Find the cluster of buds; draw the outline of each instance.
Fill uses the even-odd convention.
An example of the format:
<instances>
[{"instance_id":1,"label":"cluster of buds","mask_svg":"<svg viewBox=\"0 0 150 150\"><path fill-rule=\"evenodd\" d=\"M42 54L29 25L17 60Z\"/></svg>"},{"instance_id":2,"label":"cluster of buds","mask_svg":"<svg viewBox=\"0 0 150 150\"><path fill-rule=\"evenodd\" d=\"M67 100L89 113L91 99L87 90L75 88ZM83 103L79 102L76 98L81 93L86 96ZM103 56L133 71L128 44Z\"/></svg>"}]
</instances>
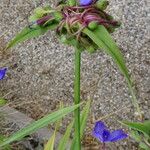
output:
<instances>
[{"instance_id":1,"label":"cluster of buds","mask_svg":"<svg viewBox=\"0 0 150 150\"><path fill-rule=\"evenodd\" d=\"M42 8L38 8L34 11L34 15L30 17L31 27L34 27L34 25L45 26L47 26L51 24L56 24L57 26L56 32L59 36L62 42L66 44L75 46L79 46L81 50L88 50L89 52L93 52L97 49L98 49L97 45L85 35L82 31L86 28L87 28L92 31L96 30L99 25L103 25L108 31L109 33L114 32L115 28L119 27L120 23L114 20L113 17L108 14L104 11L107 7L109 3L105 0L81 0L77 5L77 2L73 0L67 2L63 1L60 2L55 9L53 9L49 7Z\"/></svg>"}]
</instances>

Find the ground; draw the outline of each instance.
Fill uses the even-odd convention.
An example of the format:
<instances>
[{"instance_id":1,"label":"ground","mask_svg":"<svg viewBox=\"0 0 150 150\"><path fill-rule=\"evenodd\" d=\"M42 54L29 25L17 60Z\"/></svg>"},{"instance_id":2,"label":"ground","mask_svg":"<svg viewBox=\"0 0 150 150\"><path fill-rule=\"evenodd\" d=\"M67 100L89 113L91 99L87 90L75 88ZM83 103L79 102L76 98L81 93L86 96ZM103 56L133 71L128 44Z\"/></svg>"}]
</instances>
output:
<instances>
[{"instance_id":1,"label":"ground","mask_svg":"<svg viewBox=\"0 0 150 150\"><path fill-rule=\"evenodd\" d=\"M53 32L49 32L43 36L27 41L12 49L3 54L0 55L0 67L7 66L9 69L6 78L0 84L0 92L1 96L7 99L10 106L20 110L22 112L35 119L39 118L46 114L55 110L59 102L62 101L66 104L71 104L73 100L73 72L74 52L73 48L61 44ZM120 48L126 60L126 64L132 76L137 93L138 100L146 118L149 119L150 113L150 104L149 100L150 96L150 52L149 48L150 44L149 19L149 4L148 0L114 0L110 2L108 10L114 17L122 22L122 26L118 29L113 36ZM91 55L83 51L82 58L81 85L81 96L83 100L91 99L93 100L92 109L92 115L95 120L104 117L103 122L104 121L114 129L120 127L120 124L116 120L133 120L134 112L131 102L131 97L128 91L127 85L122 75L111 58L99 49L97 52ZM37 5L40 5L40 0L33 1L31 0L20 0L16 1L4 0L0 0L0 22L1 50L10 39L25 26L28 25L27 19ZM127 140L126 141L113 144L116 149L123 150L133 149L133 144ZM55 5L57 1L43 0L45 4ZM105 116L118 111L110 117L105 117ZM90 131L86 133L89 135Z\"/></svg>"}]
</instances>

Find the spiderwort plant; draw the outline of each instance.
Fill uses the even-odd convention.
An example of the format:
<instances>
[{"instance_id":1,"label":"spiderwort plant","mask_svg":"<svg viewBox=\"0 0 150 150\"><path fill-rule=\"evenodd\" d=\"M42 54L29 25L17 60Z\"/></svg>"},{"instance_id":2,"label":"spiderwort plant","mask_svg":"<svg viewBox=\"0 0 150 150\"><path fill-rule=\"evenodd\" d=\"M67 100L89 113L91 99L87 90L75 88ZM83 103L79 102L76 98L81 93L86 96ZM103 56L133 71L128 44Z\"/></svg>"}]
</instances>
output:
<instances>
[{"instance_id":1,"label":"spiderwort plant","mask_svg":"<svg viewBox=\"0 0 150 150\"><path fill-rule=\"evenodd\" d=\"M120 140L122 140L128 137L128 135L122 130L121 129L115 130L111 132L102 121L99 121L95 123L95 126L93 130L93 133L92 133L94 137L98 139L99 141L103 143L103 149L105 149L105 143L112 142L116 142Z\"/></svg>"},{"instance_id":2,"label":"spiderwort plant","mask_svg":"<svg viewBox=\"0 0 150 150\"><path fill-rule=\"evenodd\" d=\"M7 46L6 49L10 48L19 43L31 38L39 36L45 33L49 30L56 30L56 34L62 43L73 46L75 49L75 70L74 93L74 103L79 105L80 101L80 71L81 53L85 50L92 53L99 49L99 48L103 50L112 57L118 67L125 78L128 84L129 89L132 96L132 101L141 118L140 109L135 95L127 68L125 64L124 58L115 42L110 35L110 33L114 32L116 28L120 27L120 22L117 21L110 15L105 11L109 3L105 0L62 0L54 9L49 6L36 8L33 14L29 18L29 26L25 27ZM75 149L77 150L81 150L80 119L80 108L75 109L75 138L76 136ZM109 131L109 135L112 135Z\"/></svg>"}]
</instances>

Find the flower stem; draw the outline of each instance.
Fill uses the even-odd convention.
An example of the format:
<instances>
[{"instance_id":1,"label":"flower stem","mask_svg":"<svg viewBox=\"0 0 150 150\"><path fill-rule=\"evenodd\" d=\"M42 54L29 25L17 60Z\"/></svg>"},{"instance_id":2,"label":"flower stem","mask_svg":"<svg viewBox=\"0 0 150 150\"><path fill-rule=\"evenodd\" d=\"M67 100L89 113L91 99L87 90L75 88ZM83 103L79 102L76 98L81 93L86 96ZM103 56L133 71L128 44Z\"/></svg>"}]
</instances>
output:
<instances>
[{"instance_id":1,"label":"flower stem","mask_svg":"<svg viewBox=\"0 0 150 150\"><path fill-rule=\"evenodd\" d=\"M75 50L75 73L74 88L74 102L75 104L79 104L80 102L80 73L81 57L81 53L79 49L77 47ZM81 146L80 133L80 108L77 108L74 113L75 113L75 130L76 144L77 148L76 146L76 150L81 150Z\"/></svg>"},{"instance_id":2,"label":"flower stem","mask_svg":"<svg viewBox=\"0 0 150 150\"><path fill-rule=\"evenodd\" d=\"M106 144L104 142L102 145L102 150L106 150Z\"/></svg>"}]
</instances>

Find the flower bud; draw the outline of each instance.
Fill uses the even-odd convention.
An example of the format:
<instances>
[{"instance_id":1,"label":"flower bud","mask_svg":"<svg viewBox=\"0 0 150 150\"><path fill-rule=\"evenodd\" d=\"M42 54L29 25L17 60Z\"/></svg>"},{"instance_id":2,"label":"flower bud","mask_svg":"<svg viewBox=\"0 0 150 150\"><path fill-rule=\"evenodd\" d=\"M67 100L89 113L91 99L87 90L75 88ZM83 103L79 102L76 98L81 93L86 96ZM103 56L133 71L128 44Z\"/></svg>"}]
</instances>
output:
<instances>
[{"instance_id":1,"label":"flower bud","mask_svg":"<svg viewBox=\"0 0 150 150\"><path fill-rule=\"evenodd\" d=\"M110 3L106 0L98 0L95 5L97 5L95 6L101 10L105 10L109 4Z\"/></svg>"},{"instance_id":2,"label":"flower bud","mask_svg":"<svg viewBox=\"0 0 150 150\"><path fill-rule=\"evenodd\" d=\"M67 2L69 6L75 6L76 5L76 1L74 0L68 0Z\"/></svg>"},{"instance_id":3,"label":"flower bud","mask_svg":"<svg viewBox=\"0 0 150 150\"><path fill-rule=\"evenodd\" d=\"M54 12L54 14L55 20L60 21L63 17L63 16L61 12Z\"/></svg>"},{"instance_id":4,"label":"flower bud","mask_svg":"<svg viewBox=\"0 0 150 150\"><path fill-rule=\"evenodd\" d=\"M92 46L90 46L85 49L90 53L94 53L95 52L95 48Z\"/></svg>"},{"instance_id":5,"label":"flower bud","mask_svg":"<svg viewBox=\"0 0 150 150\"><path fill-rule=\"evenodd\" d=\"M88 28L91 30L95 30L97 28L98 24L97 22L93 21L88 24Z\"/></svg>"}]
</instances>

